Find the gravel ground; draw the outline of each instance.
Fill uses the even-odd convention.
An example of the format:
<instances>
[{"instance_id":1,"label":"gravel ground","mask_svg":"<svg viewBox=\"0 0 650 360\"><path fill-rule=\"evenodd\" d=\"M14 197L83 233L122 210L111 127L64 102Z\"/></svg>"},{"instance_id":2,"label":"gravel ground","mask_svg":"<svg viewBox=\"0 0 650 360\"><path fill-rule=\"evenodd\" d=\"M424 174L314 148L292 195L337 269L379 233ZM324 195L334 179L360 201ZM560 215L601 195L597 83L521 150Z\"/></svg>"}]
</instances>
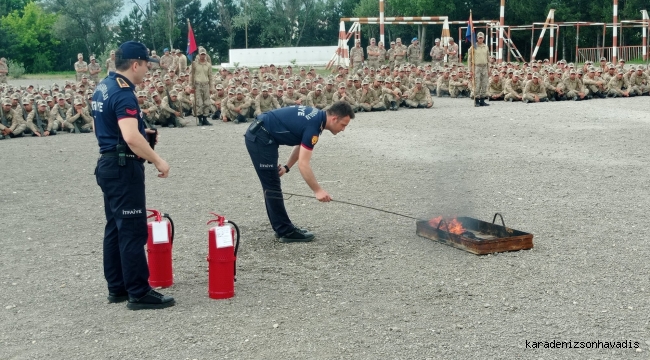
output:
<instances>
[{"instance_id":1,"label":"gravel ground","mask_svg":"<svg viewBox=\"0 0 650 360\"><path fill-rule=\"evenodd\" d=\"M647 162L650 151L644 144L650 136L647 111L648 98L533 104L495 103L488 108L472 108L468 100L436 99L435 109L359 114L343 134L323 134L311 161L317 177L334 198L386 209L425 219L442 214L470 216L489 221L495 212L503 213L507 225L534 234L534 250L478 256L416 236L413 220L341 204L321 204L312 199L292 198L286 204L294 223L317 233L316 241L306 244L277 244L265 214L261 190L241 137L247 126L220 123L210 128L162 129L158 151L172 165L170 179L157 179L153 166L147 165L148 206L170 213L178 226L174 250L175 286L162 291L175 297L178 305L167 310L131 312L122 304L107 304L102 268L103 203L93 173L98 152L93 135L61 135L43 139L27 138L1 141L3 186L0 190L0 217L4 226L0 240L0 359L144 358L191 359L305 359L309 358L402 359L648 359L650 344L647 232L650 228L644 215L650 211ZM243 230L235 298L213 301L207 297L207 221L212 210L238 223ZM639 349L526 349L526 341L637 341ZM282 180L287 192L311 193L296 170ZM284 147L280 158L285 160L290 148Z\"/></svg>"}]
</instances>

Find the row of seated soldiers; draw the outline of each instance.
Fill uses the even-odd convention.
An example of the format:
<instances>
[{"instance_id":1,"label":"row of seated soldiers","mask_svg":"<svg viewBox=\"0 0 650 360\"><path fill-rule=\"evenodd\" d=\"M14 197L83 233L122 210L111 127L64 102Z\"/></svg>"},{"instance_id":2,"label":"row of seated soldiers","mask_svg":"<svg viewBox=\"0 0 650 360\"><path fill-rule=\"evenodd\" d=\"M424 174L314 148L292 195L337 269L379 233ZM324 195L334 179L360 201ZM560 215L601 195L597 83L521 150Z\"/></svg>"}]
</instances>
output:
<instances>
[{"instance_id":1,"label":"row of seated soldiers","mask_svg":"<svg viewBox=\"0 0 650 360\"><path fill-rule=\"evenodd\" d=\"M601 66L597 66L589 61L579 68L562 60L552 65L535 62L523 64L522 68L508 64L499 65L491 64L491 75L487 91L490 100L522 101L523 103L568 100L580 101L594 98L619 97L629 97L645 95L650 95L650 68L643 66L626 66L624 61L614 64L601 60ZM471 73L460 67L455 70L445 68L437 81L436 92L437 96L466 97L473 97L473 86Z\"/></svg>"}]
</instances>

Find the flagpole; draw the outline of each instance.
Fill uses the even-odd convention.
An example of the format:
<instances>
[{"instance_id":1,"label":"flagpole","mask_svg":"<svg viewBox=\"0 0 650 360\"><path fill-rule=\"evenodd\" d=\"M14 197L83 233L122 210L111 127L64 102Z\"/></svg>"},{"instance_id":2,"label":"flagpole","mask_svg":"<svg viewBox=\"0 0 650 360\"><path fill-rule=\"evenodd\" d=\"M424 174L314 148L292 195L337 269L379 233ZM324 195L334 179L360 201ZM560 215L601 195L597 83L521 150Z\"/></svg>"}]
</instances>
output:
<instances>
[{"instance_id":1,"label":"flagpole","mask_svg":"<svg viewBox=\"0 0 650 360\"><path fill-rule=\"evenodd\" d=\"M470 49L471 54L472 66L472 73L473 91L475 100L477 96L476 91L476 81L475 60L474 56L475 54L474 50L475 46L474 39L475 35L475 31L473 23L472 12L471 8L470 11L470 20L471 32L470 37L471 41L470 43L471 51Z\"/></svg>"}]
</instances>

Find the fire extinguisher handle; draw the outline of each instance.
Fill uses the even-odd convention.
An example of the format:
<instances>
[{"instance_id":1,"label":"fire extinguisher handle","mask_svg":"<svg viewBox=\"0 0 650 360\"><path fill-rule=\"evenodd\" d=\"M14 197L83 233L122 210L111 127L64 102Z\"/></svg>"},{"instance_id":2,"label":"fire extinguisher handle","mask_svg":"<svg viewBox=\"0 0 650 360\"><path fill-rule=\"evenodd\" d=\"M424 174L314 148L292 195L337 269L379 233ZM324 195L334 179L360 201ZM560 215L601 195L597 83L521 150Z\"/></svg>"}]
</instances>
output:
<instances>
[{"instance_id":1,"label":"fire extinguisher handle","mask_svg":"<svg viewBox=\"0 0 650 360\"><path fill-rule=\"evenodd\" d=\"M173 244L175 232L175 228L174 223L172 219L169 214L164 213L162 216L163 218L167 218L169 220L171 227L171 235L170 244L174 245Z\"/></svg>"}]
</instances>

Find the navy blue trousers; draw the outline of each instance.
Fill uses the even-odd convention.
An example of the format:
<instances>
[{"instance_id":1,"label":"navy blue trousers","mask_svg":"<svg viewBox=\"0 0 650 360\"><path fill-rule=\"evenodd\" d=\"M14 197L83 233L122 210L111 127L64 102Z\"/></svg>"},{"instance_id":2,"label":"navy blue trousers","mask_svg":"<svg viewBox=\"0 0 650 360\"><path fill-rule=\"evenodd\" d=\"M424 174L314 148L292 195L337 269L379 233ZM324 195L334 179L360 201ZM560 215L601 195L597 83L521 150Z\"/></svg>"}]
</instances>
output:
<instances>
[{"instance_id":1,"label":"navy blue trousers","mask_svg":"<svg viewBox=\"0 0 650 360\"><path fill-rule=\"evenodd\" d=\"M281 181L278 172L279 155L278 154L278 145L264 130L260 130L255 134L251 134L248 130L245 135L245 144L265 194L265 202L267 214L273 229L278 235L283 236L293 231L295 228L288 216L282 196Z\"/></svg>"},{"instance_id":2,"label":"navy blue trousers","mask_svg":"<svg viewBox=\"0 0 650 360\"><path fill-rule=\"evenodd\" d=\"M128 292L131 298L139 298L145 295L151 288L148 283L149 273L144 247L147 241L148 235L146 212L144 166L142 162L130 159L126 161L126 166L119 166L117 157L102 158L98 160L96 171L96 179L103 192L106 220L103 248L104 273L107 283L109 292L116 293Z\"/></svg>"}]
</instances>

